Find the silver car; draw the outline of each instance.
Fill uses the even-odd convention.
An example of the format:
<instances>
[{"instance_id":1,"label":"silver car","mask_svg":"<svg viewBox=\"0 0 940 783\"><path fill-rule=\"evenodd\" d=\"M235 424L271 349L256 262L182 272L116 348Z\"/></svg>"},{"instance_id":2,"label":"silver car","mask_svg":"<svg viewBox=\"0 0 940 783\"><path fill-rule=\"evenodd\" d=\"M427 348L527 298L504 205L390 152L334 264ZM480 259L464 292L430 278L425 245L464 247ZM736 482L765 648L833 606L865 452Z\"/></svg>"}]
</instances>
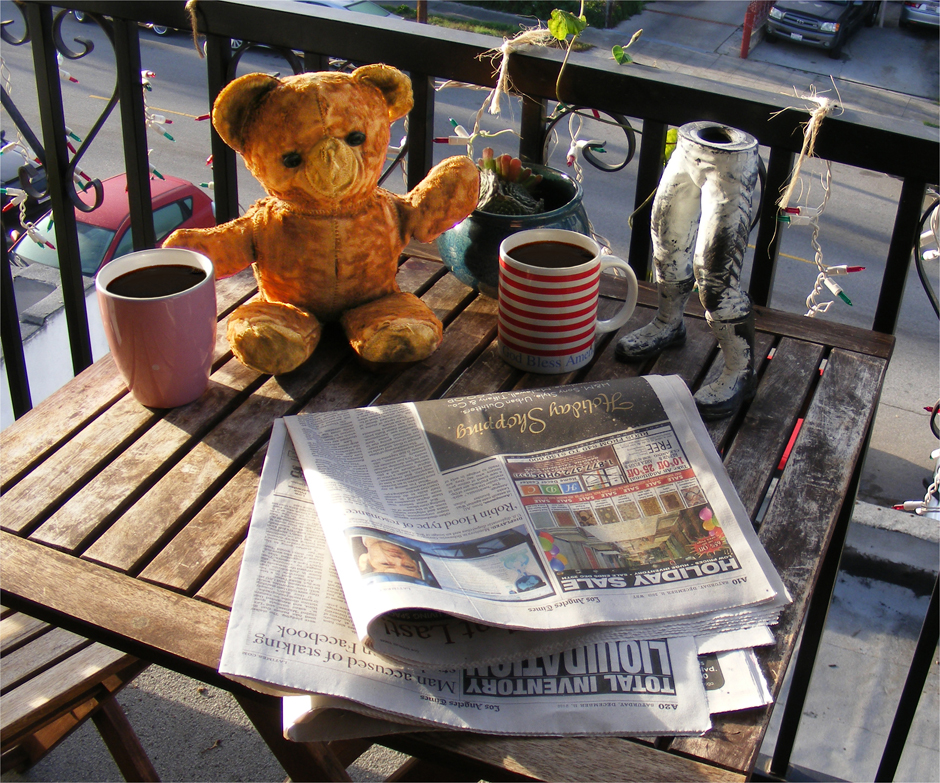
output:
<instances>
[{"instance_id":1,"label":"silver car","mask_svg":"<svg viewBox=\"0 0 940 783\"><path fill-rule=\"evenodd\" d=\"M936 28L940 26L940 2L936 0L921 0L917 2L904 2L901 9L899 24L902 27L927 26Z\"/></svg>"}]
</instances>

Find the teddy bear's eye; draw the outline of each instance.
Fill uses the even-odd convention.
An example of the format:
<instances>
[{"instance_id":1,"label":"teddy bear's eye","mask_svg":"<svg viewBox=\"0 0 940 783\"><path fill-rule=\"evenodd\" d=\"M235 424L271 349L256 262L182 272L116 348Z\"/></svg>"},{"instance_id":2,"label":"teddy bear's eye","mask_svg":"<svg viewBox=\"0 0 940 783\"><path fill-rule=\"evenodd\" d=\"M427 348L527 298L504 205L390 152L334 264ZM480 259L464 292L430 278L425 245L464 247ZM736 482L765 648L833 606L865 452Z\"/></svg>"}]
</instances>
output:
<instances>
[{"instance_id":1,"label":"teddy bear's eye","mask_svg":"<svg viewBox=\"0 0 940 783\"><path fill-rule=\"evenodd\" d=\"M358 146L363 144L366 139L365 133L358 131L353 131L347 135L345 140L348 145L353 146Z\"/></svg>"},{"instance_id":2,"label":"teddy bear's eye","mask_svg":"<svg viewBox=\"0 0 940 783\"><path fill-rule=\"evenodd\" d=\"M301 155L297 152L290 152L282 155L282 163L287 168L295 168L301 165L302 161Z\"/></svg>"}]
</instances>

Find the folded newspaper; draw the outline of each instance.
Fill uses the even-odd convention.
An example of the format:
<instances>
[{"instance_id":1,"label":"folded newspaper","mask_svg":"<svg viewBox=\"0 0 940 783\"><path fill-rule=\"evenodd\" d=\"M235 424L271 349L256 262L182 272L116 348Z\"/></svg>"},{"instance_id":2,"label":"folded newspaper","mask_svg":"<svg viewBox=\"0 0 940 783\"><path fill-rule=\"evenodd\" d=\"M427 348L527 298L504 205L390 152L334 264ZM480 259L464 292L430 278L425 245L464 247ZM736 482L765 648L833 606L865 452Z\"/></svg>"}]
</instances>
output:
<instances>
[{"instance_id":1,"label":"folded newspaper","mask_svg":"<svg viewBox=\"0 0 940 783\"><path fill-rule=\"evenodd\" d=\"M329 739L435 727L515 734L527 733L533 705L540 708L537 734L699 734L711 725L694 635L710 634L712 650L732 649L714 640L738 637L734 647L768 643L767 626L789 600L725 474L686 387L679 379L654 377L292 417L286 420L306 481L284 435L284 422L275 423L247 543L220 671L268 692L307 694L284 704L300 716L287 733L296 739ZM735 708L765 703L759 686Z\"/></svg>"},{"instance_id":2,"label":"folded newspaper","mask_svg":"<svg viewBox=\"0 0 940 783\"><path fill-rule=\"evenodd\" d=\"M588 643L617 625L628 639L691 636L773 622L787 599L785 588L765 553L710 440L685 383L677 377L652 376L534 390L294 416L286 419L362 645L409 665L468 666L496 663Z\"/></svg>"}]
</instances>

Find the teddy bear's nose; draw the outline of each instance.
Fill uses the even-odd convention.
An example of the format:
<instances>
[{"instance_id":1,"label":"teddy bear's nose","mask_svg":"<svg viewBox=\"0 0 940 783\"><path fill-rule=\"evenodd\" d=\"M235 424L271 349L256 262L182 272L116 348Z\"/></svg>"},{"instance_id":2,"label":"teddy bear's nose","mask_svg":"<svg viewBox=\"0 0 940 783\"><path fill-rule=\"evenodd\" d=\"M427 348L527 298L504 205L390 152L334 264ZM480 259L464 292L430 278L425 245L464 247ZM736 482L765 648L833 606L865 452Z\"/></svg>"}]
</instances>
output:
<instances>
[{"instance_id":1,"label":"teddy bear's nose","mask_svg":"<svg viewBox=\"0 0 940 783\"><path fill-rule=\"evenodd\" d=\"M338 139L328 137L323 139L314 146L307 174L313 187L324 194L333 196L340 195L358 180L359 162L357 157L348 146Z\"/></svg>"}]
</instances>

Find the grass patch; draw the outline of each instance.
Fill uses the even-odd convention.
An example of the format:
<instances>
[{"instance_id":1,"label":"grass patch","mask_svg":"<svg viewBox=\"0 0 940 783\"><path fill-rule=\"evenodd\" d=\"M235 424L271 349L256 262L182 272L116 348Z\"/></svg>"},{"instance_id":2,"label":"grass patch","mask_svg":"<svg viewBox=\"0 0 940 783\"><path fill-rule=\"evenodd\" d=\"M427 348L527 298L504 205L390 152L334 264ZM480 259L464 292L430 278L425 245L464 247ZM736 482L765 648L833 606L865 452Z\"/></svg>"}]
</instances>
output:
<instances>
[{"instance_id":1,"label":"grass patch","mask_svg":"<svg viewBox=\"0 0 940 783\"><path fill-rule=\"evenodd\" d=\"M518 24L514 24L478 21L474 21L433 14L428 14L428 24L462 31L498 37L512 36L519 32L521 28ZM404 5L397 6L389 5L383 5L383 7L403 18L412 21L416 20L417 16L415 9Z\"/></svg>"},{"instance_id":2,"label":"grass patch","mask_svg":"<svg viewBox=\"0 0 940 783\"><path fill-rule=\"evenodd\" d=\"M536 19L526 20L525 24L518 23L512 24L477 20L473 21L465 19L433 14L428 14L428 24L455 30L491 36L501 38L511 38L526 28L536 26ZM403 5L399 6L385 5L383 7L405 19L414 21L416 17L415 9ZM594 47L579 41L575 44L574 51L585 51ZM559 42L559 48L563 48Z\"/></svg>"},{"instance_id":3,"label":"grass patch","mask_svg":"<svg viewBox=\"0 0 940 783\"><path fill-rule=\"evenodd\" d=\"M429 14L428 23L433 25L461 31L500 37L512 37L523 29L518 25L481 22L473 22Z\"/></svg>"}]
</instances>

